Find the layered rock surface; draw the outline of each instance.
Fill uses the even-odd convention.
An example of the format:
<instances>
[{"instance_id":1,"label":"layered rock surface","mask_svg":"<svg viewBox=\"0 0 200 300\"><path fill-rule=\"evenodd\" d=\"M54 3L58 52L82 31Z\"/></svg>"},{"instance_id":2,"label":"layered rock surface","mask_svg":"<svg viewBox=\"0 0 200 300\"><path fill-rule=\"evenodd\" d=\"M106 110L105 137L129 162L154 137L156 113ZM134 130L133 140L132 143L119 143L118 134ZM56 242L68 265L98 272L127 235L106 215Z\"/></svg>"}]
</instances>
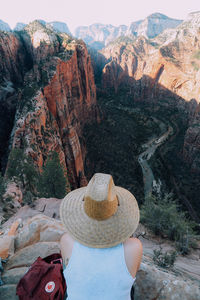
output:
<instances>
[{"instance_id":1,"label":"layered rock surface","mask_svg":"<svg viewBox=\"0 0 200 300\"><path fill-rule=\"evenodd\" d=\"M83 166L85 155L85 150L83 144L81 144L80 139L84 125L88 122L95 121L98 115L96 103L96 91L90 57L84 43L79 41L74 40L66 34L59 34L37 21L35 21L30 24L22 31L14 35L10 34L2 37L3 45L5 45L0 63L2 70L5 70L7 80L14 82L13 75L18 81L18 94L15 100L16 114L10 142L13 148L23 148L33 159L40 171L50 151L55 151L59 154L60 161L66 171L72 187L77 187L86 183ZM12 69L17 71L12 73ZM22 67L18 66L21 62ZM9 49L13 49L12 53Z\"/></svg>"},{"instance_id":2,"label":"layered rock surface","mask_svg":"<svg viewBox=\"0 0 200 300\"><path fill-rule=\"evenodd\" d=\"M112 89L117 93L122 86L125 87L128 93L132 97L134 101L145 101L149 103L154 103L159 102L166 106L176 107L180 110L188 111L189 115L189 127L185 137L183 149L184 157L186 162L191 165L191 171L200 172L199 155L199 123L198 112L194 113L195 108L200 101L200 35L199 31L200 17L200 12L190 14L186 20L174 29L167 30L155 38L150 40L144 37L140 37L135 40L129 40L119 39L114 43L110 44L100 52L107 60L102 72L102 83L104 90L108 90Z\"/></svg>"},{"instance_id":3,"label":"layered rock surface","mask_svg":"<svg viewBox=\"0 0 200 300\"><path fill-rule=\"evenodd\" d=\"M19 227L13 236L13 248L7 262L3 264L4 268L2 275L2 279L4 283L0 288L0 295L5 300L13 300L18 298L15 296L16 290L16 286L20 279L27 271L29 266L36 260L38 256L44 257L53 253L60 251L59 242L61 236L65 231L64 227L59 221L38 213L36 210L30 210L26 214L26 218L22 220ZM196 281L193 282L186 277L177 274L171 271L164 271L153 265L151 258L149 256L148 249L144 243L144 251L143 262L138 273L137 274L135 288L135 299L141 300L144 299L173 299L178 300L180 299L189 300L187 299L196 300L200 299L199 287ZM4 233L2 238L8 238L9 222L3 226ZM19 211L15 218L19 217ZM56 209L56 211L59 207L59 202Z\"/></svg>"}]
</instances>

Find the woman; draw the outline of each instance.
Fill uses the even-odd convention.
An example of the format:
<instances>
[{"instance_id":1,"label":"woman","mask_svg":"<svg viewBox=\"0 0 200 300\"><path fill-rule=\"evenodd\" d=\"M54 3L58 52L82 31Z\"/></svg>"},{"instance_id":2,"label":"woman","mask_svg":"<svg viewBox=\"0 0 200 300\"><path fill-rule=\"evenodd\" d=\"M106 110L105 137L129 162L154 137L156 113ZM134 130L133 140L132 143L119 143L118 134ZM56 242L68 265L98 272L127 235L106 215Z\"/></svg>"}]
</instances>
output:
<instances>
[{"instance_id":1,"label":"woman","mask_svg":"<svg viewBox=\"0 0 200 300\"><path fill-rule=\"evenodd\" d=\"M60 243L63 260L66 266L64 273L67 285L68 300L130 300L130 292L142 259L142 244L137 238L130 238L138 226L139 220L139 209L135 197L127 190L121 187L115 186L111 175L106 174L96 173L89 182L87 187L77 189L69 193L63 200L61 204L60 211L61 219L68 232L62 236Z\"/></svg>"}]
</instances>

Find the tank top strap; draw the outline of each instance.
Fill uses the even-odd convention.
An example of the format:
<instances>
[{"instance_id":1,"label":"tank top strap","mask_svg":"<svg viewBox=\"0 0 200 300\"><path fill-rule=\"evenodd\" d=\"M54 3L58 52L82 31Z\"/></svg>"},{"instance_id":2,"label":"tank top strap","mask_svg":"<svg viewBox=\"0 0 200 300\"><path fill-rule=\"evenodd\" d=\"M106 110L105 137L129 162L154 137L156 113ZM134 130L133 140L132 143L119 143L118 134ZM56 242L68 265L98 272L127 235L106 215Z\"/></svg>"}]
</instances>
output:
<instances>
[{"instance_id":1,"label":"tank top strap","mask_svg":"<svg viewBox=\"0 0 200 300\"><path fill-rule=\"evenodd\" d=\"M130 300L130 291L135 279L131 275L128 270L125 259L123 243L114 247L108 248L93 248L87 247L77 242L74 242L71 256L68 265L64 271L64 275L66 280L68 295L68 300L122 300Z\"/></svg>"}]
</instances>

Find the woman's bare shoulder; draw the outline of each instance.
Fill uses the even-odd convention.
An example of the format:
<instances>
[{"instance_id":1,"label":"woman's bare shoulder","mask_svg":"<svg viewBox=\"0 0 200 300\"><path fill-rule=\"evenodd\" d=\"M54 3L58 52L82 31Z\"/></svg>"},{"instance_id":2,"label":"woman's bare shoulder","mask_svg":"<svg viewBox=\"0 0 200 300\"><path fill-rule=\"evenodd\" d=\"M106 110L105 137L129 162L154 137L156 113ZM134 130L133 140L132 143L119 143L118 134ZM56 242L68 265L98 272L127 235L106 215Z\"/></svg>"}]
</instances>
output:
<instances>
[{"instance_id":1,"label":"woman's bare shoulder","mask_svg":"<svg viewBox=\"0 0 200 300\"><path fill-rule=\"evenodd\" d=\"M143 248L142 244L140 240L136 238L130 238L124 242L124 250L126 263L129 271L134 278L140 266L142 258Z\"/></svg>"},{"instance_id":2,"label":"woman's bare shoulder","mask_svg":"<svg viewBox=\"0 0 200 300\"><path fill-rule=\"evenodd\" d=\"M63 260L65 264L66 265L67 265L72 253L73 246L74 242L73 238L67 233L64 233L61 238L60 241L60 246L61 254L63 258Z\"/></svg>"},{"instance_id":3,"label":"woman's bare shoulder","mask_svg":"<svg viewBox=\"0 0 200 300\"><path fill-rule=\"evenodd\" d=\"M142 251L143 249L143 247L141 241L137 238L130 238L124 242L124 245L126 245L126 247L131 249L135 251Z\"/></svg>"},{"instance_id":4,"label":"woman's bare shoulder","mask_svg":"<svg viewBox=\"0 0 200 300\"><path fill-rule=\"evenodd\" d=\"M74 240L73 239L66 231L61 237L60 239L60 243L66 242L69 243L73 243Z\"/></svg>"}]
</instances>

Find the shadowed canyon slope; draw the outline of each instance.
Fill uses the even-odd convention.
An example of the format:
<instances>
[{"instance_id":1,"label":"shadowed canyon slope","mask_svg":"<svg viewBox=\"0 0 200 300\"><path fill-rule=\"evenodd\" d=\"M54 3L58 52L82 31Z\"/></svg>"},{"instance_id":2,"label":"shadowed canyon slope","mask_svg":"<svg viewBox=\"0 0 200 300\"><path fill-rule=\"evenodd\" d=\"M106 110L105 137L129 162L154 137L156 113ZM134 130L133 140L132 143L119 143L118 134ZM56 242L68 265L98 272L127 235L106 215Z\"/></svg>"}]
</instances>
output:
<instances>
[{"instance_id":1,"label":"shadowed canyon slope","mask_svg":"<svg viewBox=\"0 0 200 300\"><path fill-rule=\"evenodd\" d=\"M1 89L1 98L5 101L1 103L3 109L12 111L12 123L7 130L4 140L9 137L11 131L11 137L9 141L10 147L21 148L26 149L26 153L32 157L35 164L40 169L51 151L55 150L59 155L60 160L68 175L69 181L73 187L77 187L86 183L83 166L85 154L85 150L80 141L84 124L96 120L98 113L96 103L96 91L90 59L86 47L84 43L73 39L66 34L57 34L50 28L45 27L42 23L35 21L26 26L24 30L16 33L1 33L2 37L2 41L0 50L1 54L1 60L0 62L2 73L1 79L2 85L6 87ZM6 144L1 150L4 160L3 165L5 165L5 156L7 152ZM12 95L14 99L10 100L12 107L8 108L8 100ZM10 92L4 92L9 85L13 87ZM3 124L9 119L7 114L4 118Z\"/></svg>"},{"instance_id":2,"label":"shadowed canyon slope","mask_svg":"<svg viewBox=\"0 0 200 300\"><path fill-rule=\"evenodd\" d=\"M114 89L116 95L120 89L126 87L127 91L131 96L134 101L144 101L147 103L161 103L166 107L176 105L174 106L189 112L189 118L188 129L185 136L185 140L183 150L183 156L185 160L190 166L192 171L200 172L200 145L199 141L200 137L199 111L200 95L200 33L199 29L200 23L200 13L193 13L189 15L187 20L174 29L167 30L153 39L148 39L144 37L138 37L135 41L129 38L120 38L106 47L101 52L102 56L108 61L103 68L102 81L103 88L108 90Z\"/></svg>"},{"instance_id":3,"label":"shadowed canyon slope","mask_svg":"<svg viewBox=\"0 0 200 300\"><path fill-rule=\"evenodd\" d=\"M200 131L200 13L193 13L177 27L163 32L164 28L177 26L180 21L169 19L159 14L153 14L145 20L130 24L131 37L122 36L98 52L91 48L87 49L84 42L73 38L65 33L59 33L43 22L35 21L26 26L20 24L16 32L0 32L0 171L6 175L13 147L23 149L40 173L55 150L72 189L85 185L95 171L112 174L116 185L122 186L134 193L144 215L144 182L149 179L143 175L139 158L143 160L145 172L152 170L151 192L158 182L163 193L159 194L162 204L166 201L163 194L173 191L177 200L177 214L173 215L174 219L164 218L174 236L176 219L184 219L182 209L187 211L186 215L199 222ZM0 294L7 299L14 300L17 283L38 255L43 257L59 250L59 240L64 230L59 220L59 208L61 199L45 197L33 192L27 201L27 189L12 178L8 183L6 193L1 195L0 216L1 235L0 240L5 256L8 260L4 265L3 279L5 284L0 287ZM176 238L169 242L165 231L161 232L161 238L153 236L141 224L136 235L142 240L144 247L143 265L137 275L135 294L136 299L199 299L199 263L200 256L199 240L188 257L179 255L174 269L163 272L160 268L153 266L154 257L153 251L163 245L165 250L175 250ZM181 239L188 244L188 228L181 226L182 232ZM123 35L126 28L122 26L117 32L110 24L109 29L112 34ZM157 210L157 214L153 215L155 221L160 227L162 211ZM157 145L155 153L144 151L149 145ZM161 26L153 26L159 21ZM23 159L28 161L27 157L23 155ZM106 28L101 29L105 34ZM96 98L96 86L98 103Z\"/></svg>"}]
</instances>

